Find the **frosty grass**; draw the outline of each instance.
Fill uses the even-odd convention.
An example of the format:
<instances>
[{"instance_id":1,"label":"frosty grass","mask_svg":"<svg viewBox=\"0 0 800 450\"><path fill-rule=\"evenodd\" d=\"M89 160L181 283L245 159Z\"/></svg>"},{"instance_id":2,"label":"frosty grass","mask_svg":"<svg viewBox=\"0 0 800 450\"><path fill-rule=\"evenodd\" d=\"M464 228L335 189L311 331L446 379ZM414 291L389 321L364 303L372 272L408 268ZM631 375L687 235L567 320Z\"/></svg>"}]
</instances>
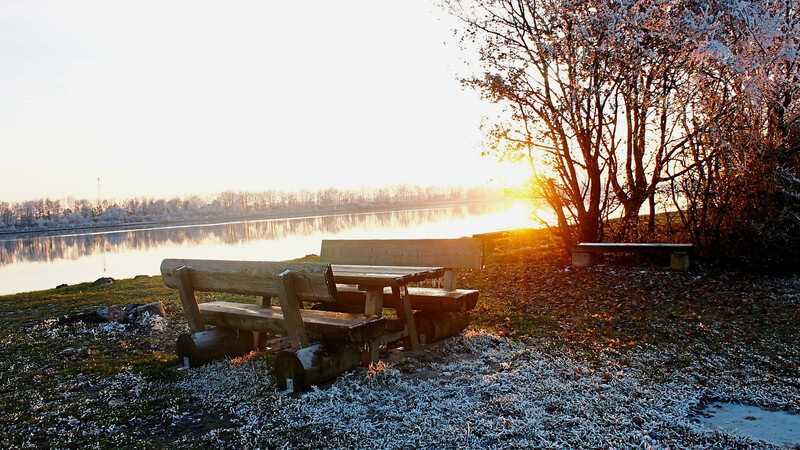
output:
<instances>
[{"instance_id":1,"label":"frosty grass","mask_svg":"<svg viewBox=\"0 0 800 450\"><path fill-rule=\"evenodd\" d=\"M706 430L694 419L699 408L711 398L746 402L757 405L797 409L797 389L783 386L753 388L744 374L759 377L756 367L743 367L736 374L718 369L698 387L699 373L688 369L677 370L662 380L652 380L646 373L674 356L667 352L641 351L621 367L612 357L591 367L570 355L560 354L535 342L518 343L480 332L469 332L464 336L448 339L432 350L439 355L427 363L412 355L395 363L375 365L342 375L328 389L315 388L297 398L278 391L265 358L244 358L231 362L221 362L190 371L177 387L197 396L206 406L236 416L241 426L232 431L236 444L244 447L399 448L586 448L590 447L689 448L771 447L767 444L733 433ZM725 367L724 356L701 362L706 368ZM219 430L213 430L207 437L211 443Z\"/></svg>"}]
</instances>

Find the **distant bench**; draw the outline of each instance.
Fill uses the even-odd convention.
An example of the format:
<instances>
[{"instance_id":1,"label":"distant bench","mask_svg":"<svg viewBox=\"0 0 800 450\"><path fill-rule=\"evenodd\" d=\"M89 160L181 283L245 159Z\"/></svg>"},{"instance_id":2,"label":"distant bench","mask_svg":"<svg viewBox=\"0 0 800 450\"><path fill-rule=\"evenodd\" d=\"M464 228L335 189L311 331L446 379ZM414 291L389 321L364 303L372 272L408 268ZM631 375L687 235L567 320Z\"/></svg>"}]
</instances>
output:
<instances>
[{"instance_id":1,"label":"distant bench","mask_svg":"<svg viewBox=\"0 0 800 450\"><path fill-rule=\"evenodd\" d=\"M477 305L479 290L457 289L458 269L481 269L483 265L483 247L480 239L463 238L457 239L339 240L322 240L320 261L335 264L379 266L436 267L444 268L442 287L408 287L411 309L419 311L414 315L421 343L430 342L446 337L465 328L469 321L469 312ZM339 303L331 306L350 312L365 312L366 293L357 286L338 284ZM379 306L374 306L370 313L378 314L381 307L398 308L397 299L390 288L385 288Z\"/></svg>"},{"instance_id":2,"label":"distant bench","mask_svg":"<svg viewBox=\"0 0 800 450\"><path fill-rule=\"evenodd\" d=\"M330 264L317 263L166 259L161 264L162 279L167 286L178 290L191 334L178 339L178 353L194 367L224 356L235 357L250 351L259 340L259 333L274 333L288 335L294 351L280 355L276 361L276 376L280 385L286 386L288 378L301 387L333 377L358 365L361 359L361 347L381 338L385 332L386 318L375 315L354 314L302 309L302 301L336 303L338 296ZM258 296L255 304L220 301L198 303L195 291L232 293ZM273 296L280 299L280 308L270 307L270 300ZM220 328L206 331L206 325L213 325ZM311 339L318 340L321 344L312 344Z\"/></svg>"},{"instance_id":3,"label":"distant bench","mask_svg":"<svg viewBox=\"0 0 800 450\"><path fill-rule=\"evenodd\" d=\"M592 266L595 262L595 254L610 253L664 254L670 254L670 265L672 269L679 270L688 270L689 264L689 254L693 248L693 244L651 243L581 243L573 246L572 253L572 265L580 267Z\"/></svg>"}]
</instances>

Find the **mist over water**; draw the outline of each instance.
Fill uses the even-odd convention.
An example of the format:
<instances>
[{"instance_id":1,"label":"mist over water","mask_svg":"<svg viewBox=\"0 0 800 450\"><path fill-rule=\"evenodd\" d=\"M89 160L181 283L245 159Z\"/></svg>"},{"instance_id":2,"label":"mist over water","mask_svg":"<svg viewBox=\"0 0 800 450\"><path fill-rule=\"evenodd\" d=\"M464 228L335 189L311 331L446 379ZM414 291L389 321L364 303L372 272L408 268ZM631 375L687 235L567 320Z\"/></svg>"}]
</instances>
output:
<instances>
[{"instance_id":1,"label":"mist over water","mask_svg":"<svg viewBox=\"0 0 800 450\"><path fill-rule=\"evenodd\" d=\"M200 225L0 240L0 295L26 291L52 288L62 283L72 284L94 280L100 277L129 278L139 274L157 275L163 258L193 258L259 260L285 260L319 252L321 240L328 238L354 239L385 238L455 238L485 232L532 226L527 209L519 204L498 202L445 208L324 216L292 219L261 220L209 225Z\"/></svg>"}]
</instances>

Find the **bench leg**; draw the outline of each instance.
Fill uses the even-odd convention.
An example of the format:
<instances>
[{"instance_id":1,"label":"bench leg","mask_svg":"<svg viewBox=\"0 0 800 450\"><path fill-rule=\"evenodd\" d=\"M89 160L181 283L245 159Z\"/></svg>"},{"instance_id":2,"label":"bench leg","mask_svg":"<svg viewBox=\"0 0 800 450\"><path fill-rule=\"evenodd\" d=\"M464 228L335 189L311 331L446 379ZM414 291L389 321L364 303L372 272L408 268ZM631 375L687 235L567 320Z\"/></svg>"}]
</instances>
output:
<instances>
[{"instance_id":1,"label":"bench leg","mask_svg":"<svg viewBox=\"0 0 800 450\"><path fill-rule=\"evenodd\" d=\"M670 267L675 270L684 271L688 270L689 266L689 254L673 253L672 252L670 260Z\"/></svg>"},{"instance_id":2,"label":"bench leg","mask_svg":"<svg viewBox=\"0 0 800 450\"><path fill-rule=\"evenodd\" d=\"M455 290L457 285L457 281L458 275L457 271L454 269L445 269L443 275L443 289L451 290Z\"/></svg>"},{"instance_id":3,"label":"bench leg","mask_svg":"<svg viewBox=\"0 0 800 450\"><path fill-rule=\"evenodd\" d=\"M374 315L381 316L383 312L383 287L367 287L366 292L366 301L364 313L370 315ZM362 362L367 363L377 363L379 360L379 350L381 343L381 339L377 339L367 344L367 348L362 357Z\"/></svg>"},{"instance_id":4,"label":"bench leg","mask_svg":"<svg viewBox=\"0 0 800 450\"><path fill-rule=\"evenodd\" d=\"M404 347L407 350L417 350L419 346L418 336L413 316L413 311L410 302L410 297L407 288L404 284L403 286L392 286L392 292L395 299L395 304L399 306L396 310L398 317L404 321L406 325L406 331L408 332L408 336L403 339Z\"/></svg>"},{"instance_id":5,"label":"bench leg","mask_svg":"<svg viewBox=\"0 0 800 450\"><path fill-rule=\"evenodd\" d=\"M591 266L595 264L595 255L592 253L577 252L573 251L572 254L572 265L578 267L587 267Z\"/></svg>"},{"instance_id":6,"label":"bench leg","mask_svg":"<svg viewBox=\"0 0 800 450\"><path fill-rule=\"evenodd\" d=\"M308 347L310 344L302 319L299 302L295 291L293 273L288 270L276 276L277 284L282 313L289 337L293 348L297 349Z\"/></svg>"},{"instance_id":7,"label":"bench leg","mask_svg":"<svg viewBox=\"0 0 800 450\"><path fill-rule=\"evenodd\" d=\"M175 270L175 277L177 281L177 289L181 298L182 308L188 323L191 334L205 331L205 324L200 312L198 304L191 281L190 267L182 266Z\"/></svg>"}]
</instances>

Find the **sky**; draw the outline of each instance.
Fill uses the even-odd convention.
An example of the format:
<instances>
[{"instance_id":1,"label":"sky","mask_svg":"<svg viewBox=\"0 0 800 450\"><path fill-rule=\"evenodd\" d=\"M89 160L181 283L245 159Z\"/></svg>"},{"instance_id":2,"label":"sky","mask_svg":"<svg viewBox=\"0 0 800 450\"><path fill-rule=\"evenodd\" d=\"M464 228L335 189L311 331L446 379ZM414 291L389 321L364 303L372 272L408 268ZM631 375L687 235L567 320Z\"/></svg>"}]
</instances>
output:
<instances>
[{"instance_id":1,"label":"sky","mask_svg":"<svg viewBox=\"0 0 800 450\"><path fill-rule=\"evenodd\" d=\"M99 177L103 199L203 195L228 190L351 188L391 184L491 184L510 175L492 159L480 157L481 119L495 115L498 107L480 99L478 93L462 87L457 77L466 73L467 54L461 51L451 29L457 24L429 0L387 1L176 1L172 0L0 1L0 202L44 198L96 198Z\"/></svg>"}]
</instances>

